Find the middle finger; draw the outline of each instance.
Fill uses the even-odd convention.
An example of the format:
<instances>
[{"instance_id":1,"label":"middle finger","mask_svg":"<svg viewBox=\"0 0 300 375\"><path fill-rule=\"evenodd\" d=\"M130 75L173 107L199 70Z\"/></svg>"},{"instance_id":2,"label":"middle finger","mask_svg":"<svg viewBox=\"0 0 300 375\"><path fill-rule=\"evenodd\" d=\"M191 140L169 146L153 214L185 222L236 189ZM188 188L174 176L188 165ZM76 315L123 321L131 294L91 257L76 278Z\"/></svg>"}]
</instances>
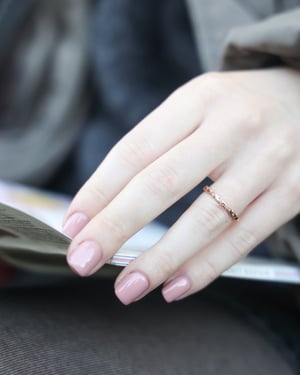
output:
<instances>
[{"instance_id":1,"label":"middle finger","mask_svg":"<svg viewBox=\"0 0 300 375\"><path fill-rule=\"evenodd\" d=\"M117 196L97 215L83 229L73 240L68 253L68 261L73 270L82 275L89 275L102 266L122 245L129 238L204 179L210 172L214 170L227 160L232 151L228 146L224 152L223 141L230 137L226 131L226 127L222 128L219 135L215 137L209 126L203 126L170 150L133 178ZM141 210L137 209L140 205Z\"/></svg>"}]
</instances>

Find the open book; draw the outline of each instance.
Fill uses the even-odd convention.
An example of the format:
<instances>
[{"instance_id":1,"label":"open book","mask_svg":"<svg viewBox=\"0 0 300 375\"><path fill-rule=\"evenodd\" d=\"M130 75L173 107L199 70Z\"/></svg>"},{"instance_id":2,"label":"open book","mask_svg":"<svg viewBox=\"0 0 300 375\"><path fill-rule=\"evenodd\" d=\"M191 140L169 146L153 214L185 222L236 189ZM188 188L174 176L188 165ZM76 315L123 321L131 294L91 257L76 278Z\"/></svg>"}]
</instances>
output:
<instances>
[{"instance_id":1,"label":"open book","mask_svg":"<svg viewBox=\"0 0 300 375\"><path fill-rule=\"evenodd\" d=\"M18 267L35 271L51 273L63 273L70 272L66 262L66 254L70 239L61 233L61 225L66 211L70 202L70 198L21 185L0 181L0 258ZM223 273L223 276L259 280L280 281L300 284L300 264L288 263L282 260L265 259L251 256L245 258ZM142 252L154 245L164 234L167 228L156 222L152 222L126 242L123 246L108 262L98 274L109 275L117 272L116 266L126 266Z\"/></svg>"}]
</instances>

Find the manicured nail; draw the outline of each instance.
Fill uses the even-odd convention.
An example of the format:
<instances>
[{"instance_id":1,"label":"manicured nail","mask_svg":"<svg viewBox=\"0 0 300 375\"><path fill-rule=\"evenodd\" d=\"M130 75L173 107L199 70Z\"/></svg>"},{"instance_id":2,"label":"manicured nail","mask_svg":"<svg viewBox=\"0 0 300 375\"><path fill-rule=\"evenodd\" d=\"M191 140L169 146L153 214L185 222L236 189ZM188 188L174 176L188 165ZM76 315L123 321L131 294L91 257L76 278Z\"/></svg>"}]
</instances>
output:
<instances>
[{"instance_id":1,"label":"manicured nail","mask_svg":"<svg viewBox=\"0 0 300 375\"><path fill-rule=\"evenodd\" d=\"M167 284L166 284L162 290L162 292L164 299L168 302L170 302L178 300L191 288L191 283L189 279L183 276L179 276L171 281Z\"/></svg>"},{"instance_id":2,"label":"manicured nail","mask_svg":"<svg viewBox=\"0 0 300 375\"><path fill-rule=\"evenodd\" d=\"M67 236L71 238L75 237L83 228L87 223L88 223L89 219L85 214L80 212L76 212L70 216L66 222L63 227L63 233Z\"/></svg>"},{"instance_id":3,"label":"manicured nail","mask_svg":"<svg viewBox=\"0 0 300 375\"><path fill-rule=\"evenodd\" d=\"M150 283L146 276L139 272L132 272L123 278L116 286L115 291L116 295L123 304L127 305L135 301L144 294L144 293L149 287Z\"/></svg>"},{"instance_id":4,"label":"manicured nail","mask_svg":"<svg viewBox=\"0 0 300 375\"><path fill-rule=\"evenodd\" d=\"M72 270L81 276L88 276L102 266L103 262L103 255L102 250L99 245L92 241L86 241L81 243L78 247L68 254L67 259L69 265Z\"/></svg>"}]
</instances>

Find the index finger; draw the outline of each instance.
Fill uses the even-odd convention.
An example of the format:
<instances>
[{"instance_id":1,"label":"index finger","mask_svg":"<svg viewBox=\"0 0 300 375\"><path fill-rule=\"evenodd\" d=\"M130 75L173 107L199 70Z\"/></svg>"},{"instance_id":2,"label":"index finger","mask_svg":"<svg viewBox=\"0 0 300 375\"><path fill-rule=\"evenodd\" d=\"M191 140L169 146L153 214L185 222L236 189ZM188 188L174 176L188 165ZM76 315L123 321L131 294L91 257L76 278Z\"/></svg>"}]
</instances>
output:
<instances>
[{"instance_id":1,"label":"index finger","mask_svg":"<svg viewBox=\"0 0 300 375\"><path fill-rule=\"evenodd\" d=\"M76 235L85 225L92 218L108 204L128 183L133 177L159 157L188 136L197 128L201 122L203 111L203 106L199 105L199 101L191 100L191 91L195 91L195 86L193 81L173 93L156 109L143 120L115 145L95 172L83 186L76 195L71 204L66 215L64 227L64 233L72 237Z\"/></svg>"}]
</instances>

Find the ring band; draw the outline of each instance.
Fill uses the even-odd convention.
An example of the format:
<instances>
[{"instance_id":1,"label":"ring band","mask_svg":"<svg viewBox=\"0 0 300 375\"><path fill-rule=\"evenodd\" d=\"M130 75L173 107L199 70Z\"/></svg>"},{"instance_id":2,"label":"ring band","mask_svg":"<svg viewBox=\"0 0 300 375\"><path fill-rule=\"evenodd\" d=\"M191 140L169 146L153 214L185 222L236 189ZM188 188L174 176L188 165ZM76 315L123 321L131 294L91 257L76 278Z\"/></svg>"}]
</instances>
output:
<instances>
[{"instance_id":1,"label":"ring band","mask_svg":"<svg viewBox=\"0 0 300 375\"><path fill-rule=\"evenodd\" d=\"M208 185L204 186L203 190L211 196L218 204L220 206L226 211L231 218L231 219L235 221L239 221L239 217L237 215L225 202L220 196L213 191Z\"/></svg>"}]
</instances>

